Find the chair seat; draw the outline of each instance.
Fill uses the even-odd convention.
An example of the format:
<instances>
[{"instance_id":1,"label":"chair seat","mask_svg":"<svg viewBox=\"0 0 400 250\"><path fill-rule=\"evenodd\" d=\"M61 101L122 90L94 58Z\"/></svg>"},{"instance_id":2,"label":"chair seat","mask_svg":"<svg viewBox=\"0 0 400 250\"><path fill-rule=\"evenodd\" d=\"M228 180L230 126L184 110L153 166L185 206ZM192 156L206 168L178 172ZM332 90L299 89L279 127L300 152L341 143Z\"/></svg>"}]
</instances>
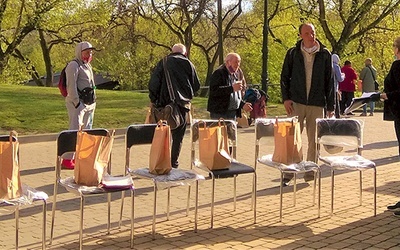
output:
<instances>
[{"instance_id":1,"label":"chair seat","mask_svg":"<svg viewBox=\"0 0 400 250\"><path fill-rule=\"evenodd\" d=\"M332 156L320 157L320 160L328 164L333 168L338 169L346 169L359 170L363 170L377 167L375 163L359 155L350 155L348 156Z\"/></svg>"},{"instance_id":2,"label":"chair seat","mask_svg":"<svg viewBox=\"0 0 400 250\"><path fill-rule=\"evenodd\" d=\"M268 166L276 168L282 172L289 173L303 173L313 171L317 171L320 167L315 163L311 161L302 161L298 163L294 163L289 165L277 162L276 162L272 160L273 156L272 154L268 154L260 157L256 160L259 160L257 161Z\"/></svg>"},{"instance_id":3,"label":"chair seat","mask_svg":"<svg viewBox=\"0 0 400 250\"><path fill-rule=\"evenodd\" d=\"M215 178L230 178L236 176L240 174L254 173L255 171L256 170L252 167L242 163L236 162L238 161L233 161L227 169L216 170L212 170L210 171L214 174Z\"/></svg>"},{"instance_id":4,"label":"chair seat","mask_svg":"<svg viewBox=\"0 0 400 250\"><path fill-rule=\"evenodd\" d=\"M13 199L10 200L0 199L0 214L7 214L15 212L16 206L22 206L32 204L32 202L40 200L45 201L48 199L48 195L45 193L41 191L39 191L24 184L22 184L22 194L20 197Z\"/></svg>"},{"instance_id":5,"label":"chair seat","mask_svg":"<svg viewBox=\"0 0 400 250\"><path fill-rule=\"evenodd\" d=\"M95 186L87 186L76 184L73 177L67 177L69 178L61 179L59 183L63 186L70 192L80 196L83 195L106 194L104 193L120 192L125 190L129 190L134 188L132 184L132 186L126 186L119 188L106 188Z\"/></svg>"},{"instance_id":6,"label":"chair seat","mask_svg":"<svg viewBox=\"0 0 400 250\"><path fill-rule=\"evenodd\" d=\"M166 189L172 187L190 185L198 180L203 180L205 179L203 175L198 174L192 170L187 170L177 169L173 168L168 174L163 175L159 175L153 174L149 172L149 168L140 168L129 172L131 174L140 178L152 180L155 184L158 190Z\"/></svg>"}]
</instances>

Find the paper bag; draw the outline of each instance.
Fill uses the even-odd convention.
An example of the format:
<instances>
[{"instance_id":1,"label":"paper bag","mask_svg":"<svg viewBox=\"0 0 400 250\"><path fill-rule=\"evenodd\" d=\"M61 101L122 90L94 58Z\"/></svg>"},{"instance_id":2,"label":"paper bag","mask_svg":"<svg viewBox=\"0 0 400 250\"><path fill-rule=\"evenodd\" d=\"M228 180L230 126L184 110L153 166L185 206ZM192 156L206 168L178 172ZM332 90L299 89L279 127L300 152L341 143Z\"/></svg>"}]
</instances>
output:
<instances>
[{"instance_id":1,"label":"paper bag","mask_svg":"<svg viewBox=\"0 0 400 250\"><path fill-rule=\"evenodd\" d=\"M208 169L213 170L225 169L229 168L231 161L231 157L229 153L228 146L227 130L226 126L223 121L220 120L217 126L211 127L206 126L205 122L199 121L199 159L202 163L206 165Z\"/></svg>"},{"instance_id":2,"label":"paper bag","mask_svg":"<svg viewBox=\"0 0 400 250\"><path fill-rule=\"evenodd\" d=\"M247 128L249 127L249 123L247 114L244 112L242 112L241 117L238 117L237 120L237 126L241 128Z\"/></svg>"},{"instance_id":3,"label":"paper bag","mask_svg":"<svg viewBox=\"0 0 400 250\"><path fill-rule=\"evenodd\" d=\"M302 145L300 125L299 121L283 121L279 122L277 118L275 125L274 126L274 142L275 146L272 160L276 162L287 164L298 163L303 160Z\"/></svg>"},{"instance_id":4,"label":"paper bag","mask_svg":"<svg viewBox=\"0 0 400 250\"><path fill-rule=\"evenodd\" d=\"M20 170L18 155L19 145L18 141L13 141L13 136L17 136L16 132L12 131L10 134L9 141L6 142L2 141L0 143L0 199L4 199L8 200L20 197L22 193L21 183L19 170Z\"/></svg>"},{"instance_id":5,"label":"paper bag","mask_svg":"<svg viewBox=\"0 0 400 250\"><path fill-rule=\"evenodd\" d=\"M149 173L160 175L167 174L171 171L172 167L171 162L171 152L170 148L171 142L171 133L170 126L164 121L159 121L155 129L150 151L149 168Z\"/></svg>"},{"instance_id":6,"label":"paper bag","mask_svg":"<svg viewBox=\"0 0 400 250\"><path fill-rule=\"evenodd\" d=\"M92 135L82 131L77 131L77 139L75 159L74 179L77 184L89 186L96 186L100 184L103 176L107 171L107 168L109 163L111 151L113 143L113 137L114 131L107 136Z\"/></svg>"}]
</instances>

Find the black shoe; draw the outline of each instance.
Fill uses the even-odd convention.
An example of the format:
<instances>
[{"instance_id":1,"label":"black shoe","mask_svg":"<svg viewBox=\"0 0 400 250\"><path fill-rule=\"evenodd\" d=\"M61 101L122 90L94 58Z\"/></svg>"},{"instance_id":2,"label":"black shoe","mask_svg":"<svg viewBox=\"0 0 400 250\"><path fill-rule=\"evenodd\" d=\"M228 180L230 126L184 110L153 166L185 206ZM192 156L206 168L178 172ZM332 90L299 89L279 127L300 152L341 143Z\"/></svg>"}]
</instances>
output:
<instances>
[{"instance_id":1,"label":"black shoe","mask_svg":"<svg viewBox=\"0 0 400 250\"><path fill-rule=\"evenodd\" d=\"M284 187L289 186L291 179L285 178L283 178L282 183L283 188Z\"/></svg>"},{"instance_id":2,"label":"black shoe","mask_svg":"<svg viewBox=\"0 0 400 250\"><path fill-rule=\"evenodd\" d=\"M396 205L391 205L387 206L388 211L389 210L393 210L398 209L400 208L400 201L395 204Z\"/></svg>"},{"instance_id":3,"label":"black shoe","mask_svg":"<svg viewBox=\"0 0 400 250\"><path fill-rule=\"evenodd\" d=\"M396 216L396 217L400 217L400 211L397 211L392 214Z\"/></svg>"}]
</instances>

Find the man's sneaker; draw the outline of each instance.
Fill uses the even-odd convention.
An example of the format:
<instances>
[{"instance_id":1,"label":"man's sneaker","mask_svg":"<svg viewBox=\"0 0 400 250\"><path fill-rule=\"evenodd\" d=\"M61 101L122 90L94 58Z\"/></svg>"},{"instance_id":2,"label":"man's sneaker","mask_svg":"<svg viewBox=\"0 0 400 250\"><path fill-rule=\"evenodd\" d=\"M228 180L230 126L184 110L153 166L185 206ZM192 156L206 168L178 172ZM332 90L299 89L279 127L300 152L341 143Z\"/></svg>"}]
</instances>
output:
<instances>
[{"instance_id":1,"label":"man's sneaker","mask_svg":"<svg viewBox=\"0 0 400 250\"><path fill-rule=\"evenodd\" d=\"M396 211L393 213L396 217L400 217L400 211Z\"/></svg>"},{"instance_id":2,"label":"man's sneaker","mask_svg":"<svg viewBox=\"0 0 400 250\"><path fill-rule=\"evenodd\" d=\"M367 116L367 114L363 112L363 113L360 114L360 116Z\"/></svg>"},{"instance_id":3,"label":"man's sneaker","mask_svg":"<svg viewBox=\"0 0 400 250\"><path fill-rule=\"evenodd\" d=\"M395 210L400 208L400 201L398 202L394 205L391 205L387 206L387 209L390 210Z\"/></svg>"},{"instance_id":4,"label":"man's sneaker","mask_svg":"<svg viewBox=\"0 0 400 250\"><path fill-rule=\"evenodd\" d=\"M370 112L369 116L373 116L375 114L371 113Z\"/></svg>"}]
</instances>

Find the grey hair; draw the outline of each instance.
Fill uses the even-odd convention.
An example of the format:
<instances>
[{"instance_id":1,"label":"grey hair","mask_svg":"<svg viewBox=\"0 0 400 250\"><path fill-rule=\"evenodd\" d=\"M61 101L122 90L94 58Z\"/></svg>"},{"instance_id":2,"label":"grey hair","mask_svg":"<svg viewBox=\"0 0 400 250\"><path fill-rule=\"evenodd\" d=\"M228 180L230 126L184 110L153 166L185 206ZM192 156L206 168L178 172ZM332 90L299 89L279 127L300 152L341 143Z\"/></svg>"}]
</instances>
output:
<instances>
[{"instance_id":1,"label":"grey hair","mask_svg":"<svg viewBox=\"0 0 400 250\"><path fill-rule=\"evenodd\" d=\"M185 55L186 53L186 49L185 45L184 45L180 43L176 43L178 44L173 45L172 50L173 53L180 53Z\"/></svg>"}]
</instances>

